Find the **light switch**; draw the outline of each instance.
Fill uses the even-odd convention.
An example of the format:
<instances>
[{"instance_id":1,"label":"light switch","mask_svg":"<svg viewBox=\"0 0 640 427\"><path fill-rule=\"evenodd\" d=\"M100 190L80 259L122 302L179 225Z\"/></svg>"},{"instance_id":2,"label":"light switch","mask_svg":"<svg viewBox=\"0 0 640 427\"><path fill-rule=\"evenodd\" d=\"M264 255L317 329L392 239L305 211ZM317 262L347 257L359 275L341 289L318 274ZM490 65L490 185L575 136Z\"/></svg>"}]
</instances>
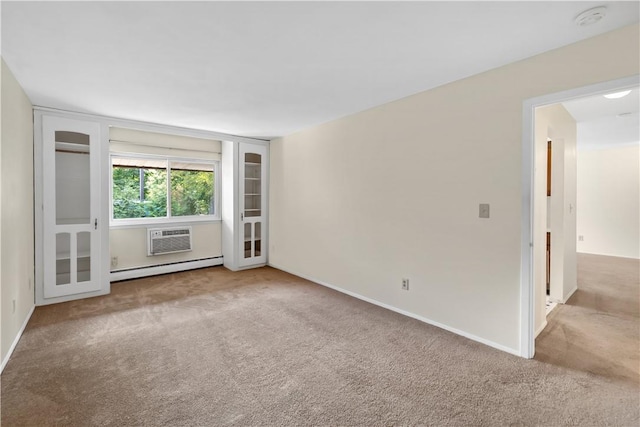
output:
<instances>
[{"instance_id":1,"label":"light switch","mask_svg":"<svg viewBox=\"0 0 640 427\"><path fill-rule=\"evenodd\" d=\"M490 205L488 204L480 204L479 207L479 218L489 218L490 216Z\"/></svg>"}]
</instances>

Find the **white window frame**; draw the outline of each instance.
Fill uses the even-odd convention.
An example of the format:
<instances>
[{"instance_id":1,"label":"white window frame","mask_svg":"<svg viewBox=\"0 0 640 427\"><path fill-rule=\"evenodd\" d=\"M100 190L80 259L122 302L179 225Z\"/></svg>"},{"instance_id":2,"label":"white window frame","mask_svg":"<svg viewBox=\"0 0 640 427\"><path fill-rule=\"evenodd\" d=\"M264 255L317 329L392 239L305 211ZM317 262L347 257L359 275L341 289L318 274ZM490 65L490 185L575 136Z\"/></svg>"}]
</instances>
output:
<instances>
[{"instance_id":1,"label":"white window frame","mask_svg":"<svg viewBox=\"0 0 640 427\"><path fill-rule=\"evenodd\" d=\"M196 158L171 156L130 153L110 153L109 158L109 211L110 227L117 228L117 227L140 226L170 224L198 223L205 222L216 222L221 221L220 208L220 181L221 177L219 160ZM117 219L113 217L113 158L151 159L167 161L167 217L149 217L139 218ZM214 179L214 215L171 216L171 174L170 170L172 161L195 163L204 164L213 166Z\"/></svg>"}]
</instances>

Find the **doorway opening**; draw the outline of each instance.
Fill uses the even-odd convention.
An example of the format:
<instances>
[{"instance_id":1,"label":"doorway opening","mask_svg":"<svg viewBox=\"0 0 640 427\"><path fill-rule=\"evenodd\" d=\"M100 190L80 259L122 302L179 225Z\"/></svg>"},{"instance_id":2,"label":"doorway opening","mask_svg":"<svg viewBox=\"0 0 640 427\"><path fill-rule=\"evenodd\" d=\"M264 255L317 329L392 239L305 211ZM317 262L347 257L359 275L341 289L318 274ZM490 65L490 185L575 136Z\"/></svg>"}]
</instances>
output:
<instances>
[{"instance_id":1,"label":"doorway opening","mask_svg":"<svg viewBox=\"0 0 640 427\"><path fill-rule=\"evenodd\" d=\"M576 140L575 121L563 105L582 98L613 93L636 87L640 84L640 76L636 76L615 80L526 100L523 106L523 189L521 283L521 333L520 352L523 357L532 358L535 352L535 336L544 329L546 321L546 283L549 282L549 297L552 302L564 303L576 291L576 244L578 239L576 235ZM549 140L551 140L551 167L549 181L547 168L549 148ZM547 180L551 183L551 195L548 195ZM547 217L551 227L547 230ZM564 167L554 168L554 164Z\"/></svg>"}]
</instances>

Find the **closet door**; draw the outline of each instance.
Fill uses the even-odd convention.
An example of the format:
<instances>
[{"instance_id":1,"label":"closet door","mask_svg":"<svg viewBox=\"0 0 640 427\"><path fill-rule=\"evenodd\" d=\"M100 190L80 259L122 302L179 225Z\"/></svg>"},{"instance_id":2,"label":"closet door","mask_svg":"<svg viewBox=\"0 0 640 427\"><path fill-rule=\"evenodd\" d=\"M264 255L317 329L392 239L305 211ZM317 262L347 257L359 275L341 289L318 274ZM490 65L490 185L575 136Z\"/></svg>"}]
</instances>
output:
<instances>
[{"instance_id":1,"label":"closet door","mask_svg":"<svg viewBox=\"0 0 640 427\"><path fill-rule=\"evenodd\" d=\"M42 116L43 193L43 298L51 298L101 290L100 260L100 229L103 225L100 220L100 124L58 117Z\"/></svg>"},{"instance_id":2,"label":"closet door","mask_svg":"<svg viewBox=\"0 0 640 427\"><path fill-rule=\"evenodd\" d=\"M241 143L239 147L239 199L240 221L239 246L240 252L238 266L245 266L266 263L266 247L265 243L266 231L266 187L267 147L245 143Z\"/></svg>"}]
</instances>

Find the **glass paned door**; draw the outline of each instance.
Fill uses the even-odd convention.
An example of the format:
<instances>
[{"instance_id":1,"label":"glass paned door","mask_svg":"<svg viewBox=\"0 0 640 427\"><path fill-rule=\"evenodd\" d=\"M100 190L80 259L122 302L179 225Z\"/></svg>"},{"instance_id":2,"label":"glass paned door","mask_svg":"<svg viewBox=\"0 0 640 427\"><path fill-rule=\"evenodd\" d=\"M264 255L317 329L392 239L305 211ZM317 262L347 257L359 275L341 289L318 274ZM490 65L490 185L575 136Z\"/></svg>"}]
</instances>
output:
<instances>
[{"instance_id":1,"label":"glass paned door","mask_svg":"<svg viewBox=\"0 0 640 427\"><path fill-rule=\"evenodd\" d=\"M266 259L263 243L265 239L264 233L266 190L266 147L252 144L240 144L239 156L240 166L240 211L241 231L240 236L242 240L240 245L241 251L239 265L244 266L265 263Z\"/></svg>"},{"instance_id":2,"label":"glass paned door","mask_svg":"<svg viewBox=\"0 0 640 427\"><path fill-rule=\"evenodd\" d=\"M102 225L99 220L99 166L100 124L50 116L43 116L42 124L43 130L43 230L44 298L50 298L95 291L101 288L99 280L100 236L98 229Z\"/></svg>"}]
</instances>

